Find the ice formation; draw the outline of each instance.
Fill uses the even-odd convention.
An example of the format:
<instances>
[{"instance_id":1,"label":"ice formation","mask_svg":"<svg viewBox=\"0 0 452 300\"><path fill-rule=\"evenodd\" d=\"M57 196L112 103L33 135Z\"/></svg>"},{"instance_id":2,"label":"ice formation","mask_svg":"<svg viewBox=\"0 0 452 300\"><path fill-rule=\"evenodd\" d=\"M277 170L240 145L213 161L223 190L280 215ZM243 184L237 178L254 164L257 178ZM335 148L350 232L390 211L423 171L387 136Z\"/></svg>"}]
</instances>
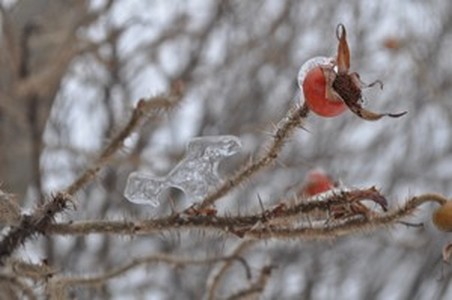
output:
<instances>
[{"instance_id":1,"label":"ice formation","mask_svg":"<svg viewBox=\"0 0 452 300\"><path fill-rule=\"evenodd\" d=\"M191 201L199 201L208 193L209 189L216 187L221 181L220 177L217 170L219 164L222 160L239 152L241 148L241 143L238 137L230 135L222 136L207 136L194 138L188 143L185 156L165 177L157 177L141 172L134 172L129 175L124 193L124 195L129 201L139 204L148 204L156 207L160 204L159 200L161 192L170 187L175 187L181 189Z\"/></svg>"}]
</instances>

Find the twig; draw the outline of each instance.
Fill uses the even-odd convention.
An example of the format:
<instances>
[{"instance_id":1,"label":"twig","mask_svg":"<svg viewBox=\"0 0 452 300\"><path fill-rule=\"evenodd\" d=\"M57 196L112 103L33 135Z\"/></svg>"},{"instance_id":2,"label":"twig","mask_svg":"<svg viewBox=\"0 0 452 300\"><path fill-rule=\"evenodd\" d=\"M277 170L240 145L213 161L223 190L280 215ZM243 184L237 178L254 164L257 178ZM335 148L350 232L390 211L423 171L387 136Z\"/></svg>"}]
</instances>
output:
<instances>
[{"instance_id":1,"label":"twig","mask_svg":"<svg viewBox=\"0 0 452 300\"><path fill-rule=\"evenodd\" d=\"M207 298L208 300L212 300L215 299L216 293L216 291L227 270L231 267L233 261L231 260L226 262L225 262L221 268L218 271L212 278L208 280L207 287L207 293L208 291ZM240 243L235 250L234 250L232 254L233 256L237 256L250 247L255 244L255 241L248 240ZM250 276L247 276L248 279L250 279Z\"/></svg>"},{"instance_id":2,"label":"twig","mask_svg":"<svg viewBox=\"0 0 452 300\"><path fill-rule=\"evenodd\" d=\"M130 119L126 126L113 139L109 145L102 152L96 162L74 181L64 192L69 195L73 195L80 189L94 178L101 169L123 145L124 140L137 128L143 118L152 112L164 109L166 110L174 107L177 102L173 97L164 97L160 96L151 98L148 100L141 99L134 110Z\"/></svg>"},{"instance_id":3,"label":"twig","mask_svg":"<svg viewBox=\"0 0 452 300\"><path fill-rule=\"evenodd\" d=\"M55 269L49 266L49 265L46 259L44 262L38 263L32 263L21 260L12 259L8 261L8 266L10 266L14 274L18 277L25 277L34 281L42 280L46 280L55 274Z\"/></svg>"},{"instance_id":4,"label":"twig","mask_svg":"<svg viewBox=\"0 0 452 300\"><path fill-rule=\"evenodd\" d=\"M11 291L15 292L16 290L13 289L13 287L17 288L18 291L22 292L25 297L30 300L34 300L37 299L37 298L30 287L16 277L5 274L0 274L0 282L7 284L10 286ZM7 297L5 291L1 291L3 292L2 297ZM15 298L19 296L15 294L14 294Z\"/></svg>"},{"instance_id":5,"label":"twig","mask_svg":"<svg viewBox=\"0 0 452 300\"><path fill-rule=\"evenodd\" d=\"M302 124L303 120L307 117L309 110L307 106L303 105L304 106L299 106L290 110L288 114L280 123L274 135L272 143L268 149L256 162L252 162L245 166L213 192L205 197L199 205L199 209L203 209L215 203L220 198L228 193L232 189L242 183L245 179L249 178L264 167L272 163L278 156L286 140L294 131L298 127Z\"/></svg>"},{"instance_id":6,"label":"twig","mask_svg":"<svg viewBox=\"0 0 452 300\"><path fill-rule=\"evenodd\" d=\"M274 228L270 231L265 228L254 229L246 232L246 236L262 239L277 238L312 238L316 239L321 238L328 238L342 236L357 232L369 232L375 230L380 227L392 225L396 223L401 219L413 213L417 207L429 202L435 202L442 205L448 201L444 196L437 194L425 194L420 196L414 197L409 200L401 207L392 211L381 214L376 214L368 219L366 218L354 218L337 224L324 227L320 227L278 228Z\"/></svg>"},{"instance_id":7,"label":"twig","mask_svg":"<svg viewBox=\"0 0 452 300\"><path fill-rule=\"evenodd\" d=\"M83 235L95 233L102 234L127 235L139 235L152 234L170 229L185 230L193 228L208 230L218 230L241 237L251 237L260 239L279 238L298 238L311 239L328 238L346 235L362 231L371 231L383 226L389 226L413 213L417 207L429 202L435 202L441 205L448 200L443 196L438 194L425 194L410 198L402 207L381 214L375 213L368 217L359 216L333 223L326 226L313 227L308 224L297 228L278 227L270 225L271 231L265 226L256 226L260 224L264 225L273 219L283 219L293 215L294 211L290 209L277 214L258 214L245 216L227 217L194 215L196 216L179 215L153 220L129 221L82 221L71 223L49 224L46 231L47 234L73 235ZM321 203L316 206L314 202L299 204L298 214L302 215L307 211L321 207L326 204ZM333 199L330 203L339 203L337 199ZM325 200L320 202L329 202Z\"/></svg>"},{"instance_id":8,"label":"twig","mask_svg":"<svg viewBox=\"0 0 452 300\"><path fill-rule=\"evenodd\" d=\"M32 215L24 215L17 227L13 227L4 238L0 241L0 264L3 264L5 259L11 255L14 250L25 242L25 240L35 234L44 233L47 227L53 220L55 215L65 209L70 201L69 197L63 193L59 193L52 198L52 200L42 205L36 209Z\"/></svg>"},{"instance_id":9,"label":"twig","mask_svg":"<svg viewBox=\"0 0 452 300\"><path fill-rule=\"evenodd\" d=\"M49 201L41 205L30 215L24 215L19 225L11 229L8 233L0 242L0 264L4 263L4 259L11 255L14 250L22 244L30 237L35 234L46 232L46 228L52 223L57 213L60 213L68 207L72 200L71 196L88 183L96 176L103 166L107 164L117 150L122 146L124 141L137 127L142 119L153 111L171 108L177 103L172 96L165 97L161 96L151 98L148 100L140 100L137 106L134 110L131 118L125 128L121 131L117 135L101 154L97 161L69 186L65 191L58 193ZM178 93L175 98L180 100L180 94Z\"/></svg>"},{"instance_id":10,"label":"twig","mask_svg":"<svg viewBox=\"0 0 452 300\"><path fill-rule=\"evenodd\" d=\"M135 259L129 263L117 268L114 268L98 275L90 276L82 275L84 276L56 276L51 279L50 288L51 297L54 295L60 295L64 294L67 287L72 287L81 285L86 286L100 285L116 277L124 275L127 272L137 267L154 263L165 263L177 266L196 265L202 265L221 262L224 261L229 263L230 262L237 261L244 267L247 277L251 277L251 271L249 266L243 258L237 255L226 256L222 257L215 257L203 259L182 258L178 256L173 256L166 254L157 254L146 257Z\"/></svg>"},{"instance_id":11,"label":"twig","mask_svg":"<svg viewBox=\"0 0 452 300\"><path fill-rule=\"evenodd\" d=\"M228 300L241 299L249 299L250 296L257 294L261 294L264 290L269 278L270 278L272 269L275 268L272 266L267 266L263 267L256 282L251 285L251 286L236 293L232 295L227 298Z\"/></svg>"}]
</instances>

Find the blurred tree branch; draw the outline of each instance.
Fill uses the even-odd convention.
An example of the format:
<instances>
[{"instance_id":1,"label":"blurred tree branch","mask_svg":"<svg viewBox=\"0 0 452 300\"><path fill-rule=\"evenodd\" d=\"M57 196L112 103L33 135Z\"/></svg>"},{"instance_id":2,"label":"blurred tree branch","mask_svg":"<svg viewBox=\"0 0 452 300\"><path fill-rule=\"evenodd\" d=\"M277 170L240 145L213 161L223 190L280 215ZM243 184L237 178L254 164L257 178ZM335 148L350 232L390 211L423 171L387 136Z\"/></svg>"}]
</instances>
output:
<instances>
[{"instance_id":1,"label":"blurred tree branch","mask_svg":"<svg viewBox=\"0 0 452 300\"><path fill-rule=\"evenodd\" d=\"M439 204L443 212L452 191L450 165L452 155L450 86L451 4L446 1L402 3L384 0L373 5L355 0L346 3L301 1L212 1L208 3L167 1L16 0L0 2L0 224L3 228L0 243L0 293L10 299L53 297L89 299L114 299L145 297L176 299L258 298L281 299L351 299L376 298L409 299L444 299L450 297L451 269L441 260L441 248L447 252L448 236L431 228L431 202ZM298 67L312 56L331 56L335 46L334 29L340 22L346 26L353 58L352 68L360 71L364 82L379 79L385 83L385 91L366 91L363 105L387 111L398 108L410 111L402 120L386 120L370 125L348 114L336 119L320 119L303 108L295 78ZM142 169L159 177L181 160L184 145L192 136L236 134L243 142L243 155L237 155L218 167L226 181L195 205L180 191L168 190L159 208L151 209L124 201L123 189L128 173ZM307 198L299 194L307 171L318 166L333 174L340 186L324 196ZM414 216L425 224L422 228L392 225L410 221ZM151 94L144 102L135 100Z\"/></svg>"}]
</instances>

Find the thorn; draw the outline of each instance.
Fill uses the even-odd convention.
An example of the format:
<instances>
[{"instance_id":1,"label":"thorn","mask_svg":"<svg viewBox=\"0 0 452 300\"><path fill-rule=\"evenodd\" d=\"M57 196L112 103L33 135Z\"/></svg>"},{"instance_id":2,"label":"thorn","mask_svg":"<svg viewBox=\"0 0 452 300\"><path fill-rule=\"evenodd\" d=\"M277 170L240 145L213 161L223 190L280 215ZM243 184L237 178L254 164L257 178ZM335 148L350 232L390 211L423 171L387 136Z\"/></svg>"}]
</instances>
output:
<instances>
[{"instance_id":1,"label":"thorn","mask_svg":"<svg viewBox=\"0 0 452 300\"><path fill-rule=\"evenodd\" d=\"M406 111L399 113L394 113L396 114L392 113L387 113L386 115L393 118L397 118L402 116L408 113L406 112L408 111Z\"/></svg>"},{"instance_id":2,"label":"thorn","mask_svg":"<svg viewBox=\"0 0 452 300\"><path fill-rule=\"evenodd\" d=\"M262 213L263 216L265 212L265 209L261 198L259 194L257 194L258 199L259 203Z\"/></svg>"},{"instance_id":3,"label":"thorn","mask_svg":"<svg viewBox=\"0 0 452 300\"><path fill-rule=\"evenodd\" d=\"M398 221L397 223L405 226L408 227L422 228L424 227L424 223L414 223L402 221Z\"/></svg>"}]
</instances>

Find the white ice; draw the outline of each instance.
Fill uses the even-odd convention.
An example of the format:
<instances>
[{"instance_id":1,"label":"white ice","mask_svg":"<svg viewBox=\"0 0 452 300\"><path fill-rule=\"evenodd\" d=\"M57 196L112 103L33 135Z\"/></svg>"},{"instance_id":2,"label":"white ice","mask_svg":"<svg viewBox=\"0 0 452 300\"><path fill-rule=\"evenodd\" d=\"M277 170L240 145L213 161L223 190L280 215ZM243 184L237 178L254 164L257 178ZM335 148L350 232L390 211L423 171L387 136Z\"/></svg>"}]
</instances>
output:
<instances>
[{"instance_id":1,"label":"white ice","mask_svg":"<svg viewBox=\"0 0 452 300\"><path fill-rule=\"evenodd\" d=\"M198 201L204 198L211 189L219 185L221 179L218 173L218 166L220 161L239 152L241 148L241 142L236 136L228 135L216 136L198 137L191 140L187 147L185 157L164 177L156 177L140 172L134 172L129 175L125 190L124 195L129 201L139 204L148 204L157 207L160 203L159 199L162 191L170 187L176 187L183 191L191 201Z\"/></svg>"}]
</instances>

